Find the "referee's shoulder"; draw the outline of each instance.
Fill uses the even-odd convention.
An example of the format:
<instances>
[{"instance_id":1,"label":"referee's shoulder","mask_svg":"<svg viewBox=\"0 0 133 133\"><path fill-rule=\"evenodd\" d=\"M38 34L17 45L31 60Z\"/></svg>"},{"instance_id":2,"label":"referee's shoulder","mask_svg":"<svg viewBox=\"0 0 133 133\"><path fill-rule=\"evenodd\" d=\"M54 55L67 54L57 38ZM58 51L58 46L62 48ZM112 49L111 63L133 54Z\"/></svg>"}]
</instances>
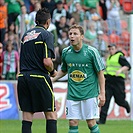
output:
<instances>
[{"instance_id":1,"label":"referee's shoulder","mask_svg":"<svg viewBox=\"0 0 133 133\"><path fill-rule=\"evenodd\" d=\"M48 31L45 29L41 27L34 29L38 31L36 32L41 32L42 37L45 39L51 38L53 41L54 35L49 31Z\"/></svg>"}]
</instances>

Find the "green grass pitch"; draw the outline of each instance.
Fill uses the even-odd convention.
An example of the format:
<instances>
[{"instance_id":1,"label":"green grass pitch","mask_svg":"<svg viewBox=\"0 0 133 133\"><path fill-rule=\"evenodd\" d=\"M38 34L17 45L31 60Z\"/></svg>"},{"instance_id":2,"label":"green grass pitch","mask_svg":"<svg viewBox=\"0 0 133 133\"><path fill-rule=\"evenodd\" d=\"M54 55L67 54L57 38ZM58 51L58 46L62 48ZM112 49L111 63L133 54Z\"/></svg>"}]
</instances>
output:
<instances>
[{"instance_id":1,"label":"green grass pitch","mask_svg":"<svg viewBox=\"0 0 133 133\"><path fill-rule=\"evenodd\" d=\"M108 120L105 125L99 125L100 129L100 133L133 133L133 121L127 120ZM0 120L0 133L21 133L21 121L19 120ZM33 120L32 131L32 133L46 133L45 128L45 120L41 119L42 120ZM68 120L62 119L58 119L58 133L68 133ZM87 125L85 121L80 121L79 124L79 133L90 133L89 128L88 130Z\"/></svg>"}]
</instances>

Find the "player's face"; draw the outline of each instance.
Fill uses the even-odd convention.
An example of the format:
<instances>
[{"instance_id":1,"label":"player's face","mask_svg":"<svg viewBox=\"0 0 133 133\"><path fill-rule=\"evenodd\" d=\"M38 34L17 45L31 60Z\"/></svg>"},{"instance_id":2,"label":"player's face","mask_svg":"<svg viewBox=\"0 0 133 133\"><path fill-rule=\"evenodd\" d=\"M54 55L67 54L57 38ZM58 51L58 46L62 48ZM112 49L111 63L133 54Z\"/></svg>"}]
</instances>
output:
<instances>
[{"instance_id":1,"label":"player's face","mask_svg":"<svg viewBox=\"0 0 133 133\"><path fill-rule=\"evenodd\" d=\"M83 36L83 34L82 36L79 30L80 29L71 29L69 32L69 37L71 45L75 46L80 45L82 44Z\"/></svg>"}]
</instances>

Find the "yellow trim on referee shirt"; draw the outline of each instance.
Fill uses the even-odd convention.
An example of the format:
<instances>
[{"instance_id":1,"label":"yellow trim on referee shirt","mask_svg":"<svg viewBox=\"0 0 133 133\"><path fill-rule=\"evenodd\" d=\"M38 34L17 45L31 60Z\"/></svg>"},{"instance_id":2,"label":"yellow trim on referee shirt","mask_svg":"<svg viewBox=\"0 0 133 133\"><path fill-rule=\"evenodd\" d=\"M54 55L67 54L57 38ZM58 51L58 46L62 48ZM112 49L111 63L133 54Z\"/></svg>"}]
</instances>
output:
<instances>
[{"instance_id":1,"label":"yellow trim on referee shirt","mask_svg":"<svg viewBox=\"0 0 133 133\"><path fill-rule=\"evenodd\" d=\"M23 44L24 44L22 41L20 42Z\"/></svg>"},{"instance_id":2,"label":"yellow trim on referee shirt","mask_svg":"<svg viewBox=\"0 0 133 133\"><path fill-rule=\"evenodd\" d=\"M24 75L22 74L17 75L20 77Z\"/></svg>"},{"instance_id":3,"label":"yellow trim on referee shirt","mask_svg":"<svg viewBox=\"0 0 133 133\"><path fill-rule=\"evenodd\" d=\"M44 42L42 41L37 41L39 42L35 42L35 44L42 44Z\"/></svg>"},{"instance_id":4,"label":"yellow trim on referee shirt","mask_svg":"<svg viewBox=\"0 0 133 133\"><path fill-rule=\"evenodd\" d=\"M45 50L46 54L46 58L48 58L48 51L46 43L44 43L45 47L46 52Z\"/></svg>"},{"instance_id":5,"label":"yellow trim on referee shirt","mask_svg":"<svg viewBox=\"0 0 133 133\"><path fill-rule=\"evenodd\" d=\"M46 58L48 58L48 49L46 43L44 43L45 47ZM43 44L43 42L41 41L37 41L39 42L35 42L35 44Z\"/></svg>"},{"instance_id":6,"label":"yellow trim on referee shirt","mask_svg":"<svg viewBox=\"0 0 133 133\"><path fill-rule=\"evenodd\" d=\"M43 78L45 81L50 90L52 94L52 102L53 100L52 105L52 111L54 111L54 94L49 84L44 76L40 75L30 75L30 77Z\"/></svg>"}]
</instances>

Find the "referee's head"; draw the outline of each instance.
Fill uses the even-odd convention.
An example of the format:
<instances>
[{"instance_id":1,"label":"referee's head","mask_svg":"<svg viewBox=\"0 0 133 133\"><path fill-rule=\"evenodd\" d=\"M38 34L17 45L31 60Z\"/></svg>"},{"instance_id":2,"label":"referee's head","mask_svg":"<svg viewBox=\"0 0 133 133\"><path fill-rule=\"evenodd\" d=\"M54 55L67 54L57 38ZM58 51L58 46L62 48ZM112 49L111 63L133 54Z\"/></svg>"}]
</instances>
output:
<instances>
[{"instance_id":1,"label":"referee's head","mask_svg":"<svg viewBox=\"0 0 133 133\"><path fill-rule=\"evenodd\" d=\"M51 16L50 11L46 8L41 8L43 9L39 9L36 14L36 18L35 21L37 25L43 25L47 30L49 26L51 21Z\"/></svg>"}]
</instances>

